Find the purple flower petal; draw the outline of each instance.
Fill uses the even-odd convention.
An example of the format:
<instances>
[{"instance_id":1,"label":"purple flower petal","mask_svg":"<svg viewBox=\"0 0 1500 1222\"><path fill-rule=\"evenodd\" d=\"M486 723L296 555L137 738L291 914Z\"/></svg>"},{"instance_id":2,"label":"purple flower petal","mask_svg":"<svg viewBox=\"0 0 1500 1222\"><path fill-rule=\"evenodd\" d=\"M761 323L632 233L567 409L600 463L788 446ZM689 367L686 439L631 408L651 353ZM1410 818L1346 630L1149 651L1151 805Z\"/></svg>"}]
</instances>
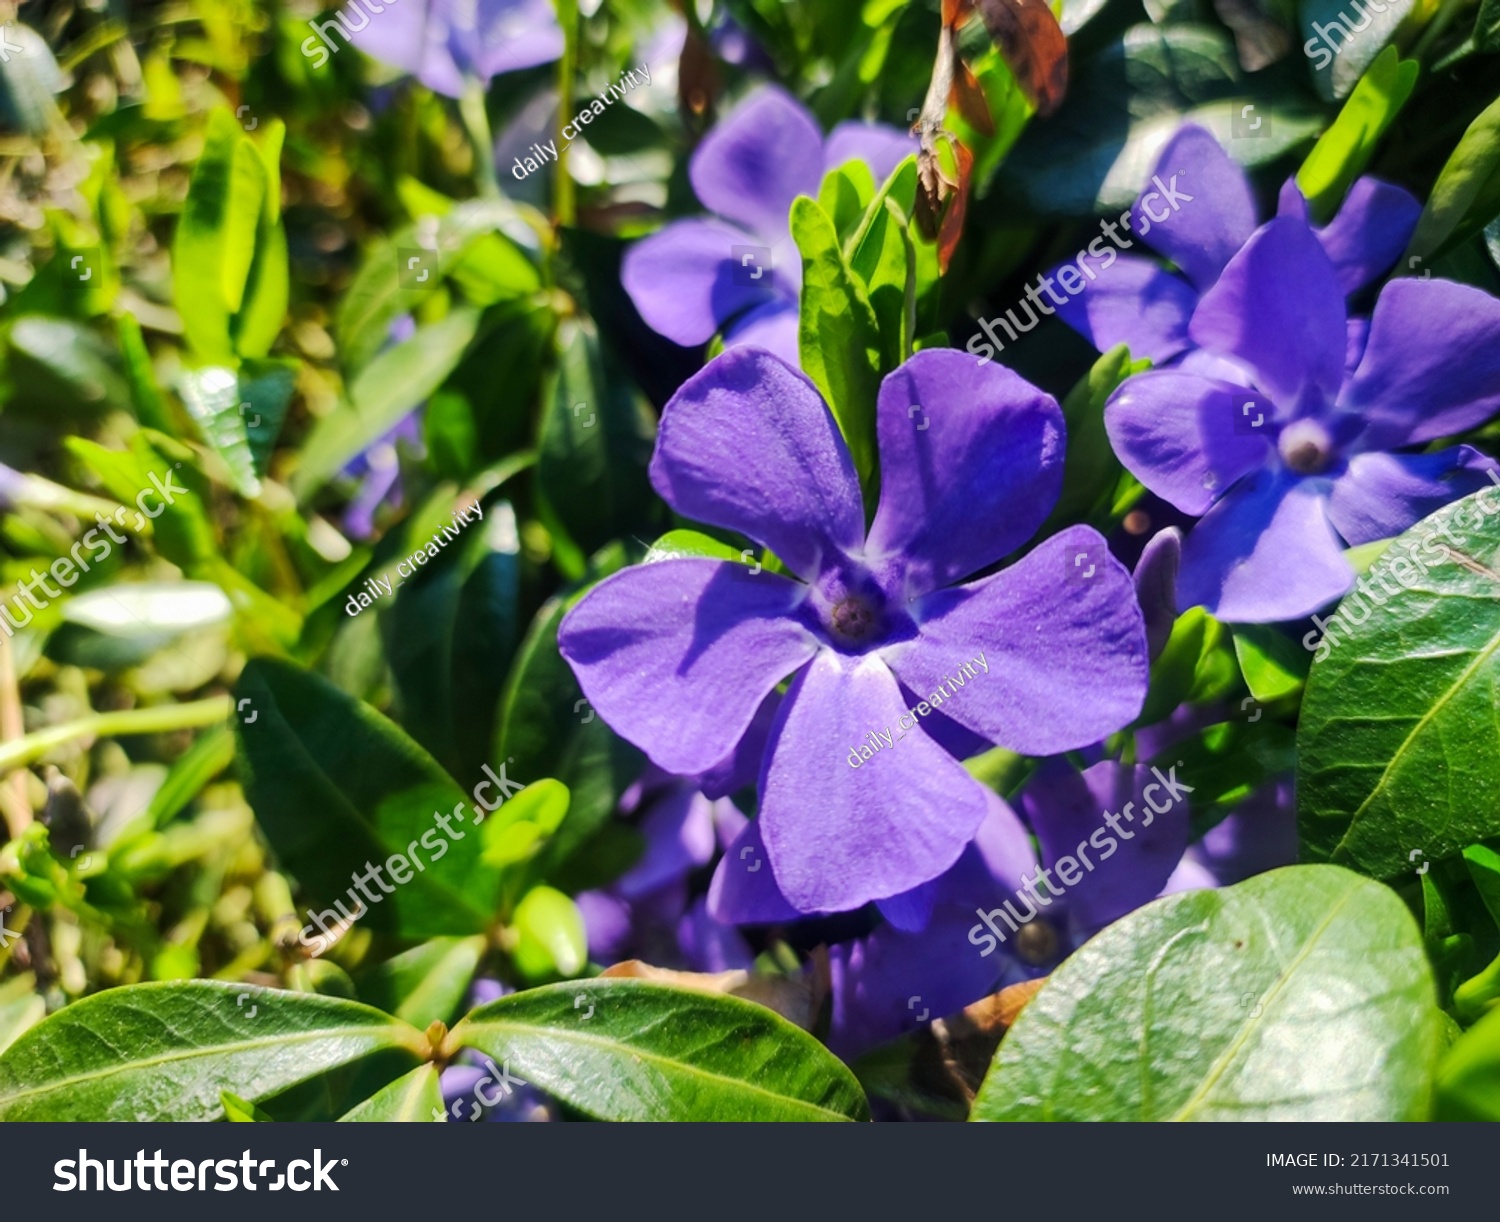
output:
<instances>
[{"instance_id":1,"label":"purple flower petal","mask_svg":"<svg viewBox=\"0 0 1500 1222\"><path fill-rule=\"evenodd\" d=\"M800 366L799 313L797 298L793 296L765 301L746 313L729 325L725 332L724 341L726 349L737 347L754 347L766 350L793 367Z\"/></svg>"},{"instance_id":2,"label":"purple flower petal","mask_svg":"<svg viewBox=\"0 0 1500 1222\"><path fill-rule=\"evenodd\" d=\"M1018 807L1036 831L1047 870L1059 874L1051 894L1065 895L1069 917L1081 939L1155 898L1172 874L1189 842L1189 811L1187 798L1168 789L1159 776L1175 782L1175 770L1162 775L1150 769L1102 761L1080 774L1060 760L1044 765L1021 794Z\"/></svg>"},{"instance_id":3,"label":"purple flower petal","mask_svg":"<svg viewBox=\"0 0 1500 1222\"><path fill-rule=\"evenodd\" d=\"M790 206L797 194L817 195L823 137L813 117L787 93L771 85L758 89L726 115L705 137L692 158L688 174L699 199L708 210L743 225L761 237L775 237L787 231Z\"/></svg>"},{"instance_id":4,"label":"purple flower petal","mask_svg":"<svg viewBox=\"0 0 1500 1222\"><path fill-rule=\"evenodd\" d=\"M1441 280L1397 279L1386 285L1376 303L1362 360L1340 398L1340 407L1375 418L1364 442L1372 448L1419 443L1463 431L1489 419L1500 407L1500 300L1472 286Z\"/></svg>"},{"instance_id":5,"label":"purple flower petal","mask_svg":"<svg viewBox=\"0 0 1500 1222\"><path fill-rule=\"evenodd\" d=\"M1159 532L1145 545L1132 576L1137 598L1141 606L1146 630L1149 658L1154 662L1165 647L1177 618L1176 581L1180 562L1182 533L1175 527L1170 527Z\"/></svg>"},{"instance_id":6,"label":"purple flower petal","mask_svg":"<svg viewBox=\"0 0 1500 1222\"><path fill-rule=\"evenodd\" d=\"M704 900L699 898L677 924L677 939L688 970L711 973L735 970L748 970L753 965L754 955L745 939L731 926L719 922L708 914Z\"/></svg>"},{"instance_id":7,"label":"purple flower petal","mask_svg":"<svg viewBox=\"0 0 1500 1222\"><path fill-rule=\"evenodd\" d=\"M876 906L886 921L896 928L905 932L919 932L927 926L930 921L938 889L938 880L933 879L901 894L876 901Z\"/></svg>"},{"instance_id":8,"label":"purple flower petal","mask_svg":"<svg viewBox=\"0 0 1500 1222\"><path fill-rule=\"evenodd\" d=\"M1123 342L1128 345L1132 358L1148 358L1160 366L1189 347L1188 326L1199 299L1197 293L1183 278L1167 272L1148 259L1118 254L1112 264L1100 264L1097 278L1056 308L1059 316L1103 353ZM1055 278L1059 268L1049 274Z\"/></svg>"},{"instance_id":9,"label":"purple flower petal","mask_svg":"<svg viewBox=\"0 0 1500 1222\"><path fill-rule=\"evenodd\" d=\"M620 280L644 320L654 330L682 346L705 344L731 317L775 299L771 291L774 283L763 286L737 276L731 247L742 244L759 244L753 236L718 221L689 219L675 222L632 246L624 256Z\"/></svg>"},{"instance_id":10,"label":"purple flower petal","mask_svg":"<svg viewBox=\"0 0 1500 1222\"><path fill-rule=\"evenodd\" d=\"M1494 460L1465 445L1436 453L1416 455L1381 453L1361 453L1350 460L1347 470L1334 481L1327 512L1332 523L1348 544L1354 546L1398 535L1439 508L1490 484L1485 472L1500 470Z\"/></svg>"},{"instance_id":11,"label":"purple flower petal","mask_svg":"<svg viewBox=\"0 0 1500 1222\"><path fill-rule=\"evenodd\" d=\"M592 705L609 724L666 770L686 776L709 770L727 757L747 730L761 701L784 677L811 657L817 647L816 639L790 615L803 596L803 588L789 579L734 563L703 559L673 559L620 571L594 587L567 615L559 632L559 647Z\"/></svg>"},{"instance_id":12,"label":"purple flower petal","mask_svg":"<svg viewBox=\"0 0 1500 1222\"><path fill-rule=\"evenodd\" d=\"M826 556L856 550L862 542L864 520L860 490L849 453L830 412L808 378L764 350L745 348L727 351L686 382L664 409L651 468L652 485L673 508L690 519L737 531L770 549L794 572L810 580L819 573Z\"/></svg>"},{"instance_id":13,"label":"purple flower petal","mask_svg":"<svg viewBox=\"0 0 1500 1222\"><path fill-rule=\"evenodd\" d=\"M1299 853L1294 786L1290 777L1281 777L1267 783L1256 790L1189 850L1189 857L1205 866L1220 885L1231 885L1261 872L1296 863Z\"/></svg>"},{"instance_id":14,"label":"purple flower petal","mask_svg":"<svg viewBox=\"0 0 1500 1222\"><path fill-rule=\"evenodd\" d=\"M797 920L803 915L786 900L777 885L761 835L758 822L749 822L726 850L714 872L707 896L707 913L719 922L735 925L779 924Z\"/></svg>"},{"instance_id":15,"label":"purple flower petal","mask_svg":"<svg viewBox=\"0 0 1500 1222\"><path fill-rule=\"evenodd\" d=\"M1332 265L1310 227L1294 218L1279 218L1262 227L1230 261L1214 287L1206 293L1190 325L1190 336L1201 346L1238 359L1255 372L1257 384L1286 412L1306 406L1316 408L1333 401L1341 383L1346 342L1344 298Z\"/></svg>"},{"instance_id":16,"label":"purple flower petal","mask_svg":"<svg viewBox=\"0 0 1500 1222\"><path fill-rule=\"evenodd\" d=\"M1411 194L1399 187L1371 178L1360 178L1351 188L1340 210L1329 225L1318 231L1318 236L1338 272L1340 283L1346 294L1352 294L1390 269L1406 246L1415 228L1422 206Z\"/></svg>"},{"instance_id":17,"label":"purple flower petal","mask_svg":"<svg viewBox=\"0 0 1500 1222\"><path fill-rule=\"evenodd\" d=\"M1202 605L1223 621L1248 623L1285 621L1305 617L1347 592L1354 578L1326 511L1326 481L1299 479L1287 473L1265 469L1235 486L1198 522L1185 541L1178 587L1180 608Z\"/></svg>"},{"instance_id":18,"label":"purple flower petal","mask_svg":"<svg viewBox=\"0 0 1500 1222\"><path fill-rule=\"evenodd\" d=\"M928 595L918 606L919 633L915 640L884 651L901 680L954 720L991 741L1026 754L1049 755L1087 745L1128 724L1143 707L1148 668L1144 627L1128 572L1110 554L1101 535L1078 525L1053 536L1011 567L969 585ZM959 685L955 671L982 653L985 665Z\"/></svg>"},{"instance_id":19,"label":"purple flower petal","mask_svg":"<svg viewBox=\"0 0 1500 1222\"><path fill-rule=\"evenodd\" d=\"M986 811L983 787L921 730L909 732L881 754L852 767L848 757L869 727L895 727L907 710L893 675L878 655L852 657L826 649L798 676L783 703L762 785L760 828L778 886L791 904L802 911L845 911L909 890L948 869L973 837Z\"/></svg>"},{"instance_id":20,"label":"purple flower petal","mask_svg":"<svg viewBox=\"0 0 1500 1222\"><path fill-rule=\"evenodd\" d=\"M565 40L551 0L478 0L477 42L472 51L474 65L481 79L487 81L494 76L554 61L562 57Z\"/></svg>"},{"instance_id":21,"label":"purple flower petal","mask_svg":"<svg viewBox=\"0 0 1500 1222\"><path fill-rule=\"evenodd\" d=\"M877 406L882 485L880 502L866 547L871 556L904 552L907 594L913 597L959 580L1007 555L1035 532L1057 499L1061 487L1064 447L1062 414L1055 400L1000 364L978 365L967 355L955 349L931 349L918 353L883 380Z\"/></svg>"},{"instance_id":22,"label":"purple flower petal","mask_svg":"<svg viewBox=\"0 0 1500 1222\"><path fill-rule=\"evenodd\" d=\"M885 124L846 121L836 125L830 133L824 146L823 173L852 160L863 161L870 169L876 185L880 186L900 162L918 150L919 144L915 136Z\"/></svg>"},{"instance_id":23,"label":"purple flower petal","mask_svg":"<svg viewBox=\"0 0 1500 1222\"><path fill-rule=\"evenodd\" d=\"M637 898L708 863L716 848L714 803L693 788L689 782L675 785L653 803L638 828L646 841L646 852L614 885L615 890L627 899Z\"/></svg>"},{"instance_id":24,"label":"purple flower petal","mask_svg":"<svg viewBox=\"0 0 1500 1222\"><path fill-rule=\"evenodd\" d=\"M1254 199L1244 172L1226 154L1212 135L1201 127L1187 125L1169 141L1158 160L1154 178L1132 208L1132 228L1151 247L1180 267L1200 293L1211 287L1230 260L1255 231L1257 215ZM1160 190L1157 182L1188 198L1172 201ZM1167 220L1154 219L1165 211Z\"/></svg>"},{"instance_id":25,"label":"purple flower petal","mask_svg":"<svg viewBox=\"0 0 1500 1222\"><path fill-rule=\"evenodd\" d=\"M1270 454L1271 408L1261 397L1225 382L1175 370L1152 370L1127 379L1107 401L1105 419L1109 441L1124 465L1152 491L1188 514L1204 514L1218 495L1248 473L1263 466ZM1265 435L1251 429L1258 416ZM1247 416L1239 414L1248 403L1252 410Z\"/></svg>"},{"instance_id":26,"label":"purple flower petal","mask_svg":"<svg viewBox=\"0 0 1500 1222\"><path fill-rule=\"evenodd\" d=\"M595 961L607 964L620 960L624 956L632 934L630 904L605 890L580 892L574 899L583 920L590 955Z\"/></svg>"}]
</instances>

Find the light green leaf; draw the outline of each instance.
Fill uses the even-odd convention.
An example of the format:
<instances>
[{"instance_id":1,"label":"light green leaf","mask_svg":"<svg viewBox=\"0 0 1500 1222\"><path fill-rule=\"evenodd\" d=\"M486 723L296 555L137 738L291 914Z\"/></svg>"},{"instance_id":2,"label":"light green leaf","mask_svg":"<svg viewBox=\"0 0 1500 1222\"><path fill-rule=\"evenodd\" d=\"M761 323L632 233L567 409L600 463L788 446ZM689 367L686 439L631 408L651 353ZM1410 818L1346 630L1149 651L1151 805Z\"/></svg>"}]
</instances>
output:
<instances>
[{"instance_id":1,"label":"light green leaf","mask_svg":"<svg viewBox=\"0 0 1500 1222\"><path fill-rule=\"evenodd\" d=\"M1380 579L1389 594L1352 592L1329 621L1326 656L1312 665L1298 726L1298 802L1305 856L1342 863L1383 879L1410 871L1413 852L1436 862L1459 854L1467 845L1500 836L1500 811L1492 797L1500 788L1500 730L1495 717L1495 689L1500 680L1500 617L1495 612L1500 569L1500 524L1487 513L1488 490L1440 509L1390 544L1388 577L1396 572L1395 558L1406 557L1409 585ZM1448 532L1463 545L1440 542Z\"/></svg>"},{"instance_id":2,"label":"light green leaf","mask_svg":"<svg viewBox=\"0 0 1500 1222\"><path fill-rule=\"evenodd\" d=\"M267 1099L302 1081L383 1050L404 1050L422 1056L427 1041L412 1027L362 1004L325 997L202 980L126 986L85 997L50 1015L0 1055L0 1120L114 1120L137 1121L221 1119L221 1092L231 1090L251 1102Z\"/></svg>"},{"instance_id":3,"label":"light green leaf","mask_svg":"<svg viewBox=\"0 0 1500 1222\"><path fill-rule=\"evenodd\" d=\"M841 251L839 236L829 215L812 199L800 195L792 205L790 227L802 258L803 274L799 329L801 365L827 401L848 444L868 500L873 499L878 478L875 419L875 406L881 378L881 333L874 310Z\"/></svg>"},{"instance_id":4,"label":"light green leaf","mask_svg":"<svg viewBox=\"0 0 1500 1222\"><path fill-rule=\"evenodd\" d=\"M1353 181L1359 176L1375 152L1378 141L1403 108L1414 87L1419 70L1417 60L1401 60L1395 47L1387 47L1373 62L1298 171L1295 179L1314 216L1324 224L1333 217Z\"/></svg>"},{"instance_id":5,"label":"light green leaf","mask_svg":"<svg viewBox=\"0 0 1500 1222\"><path fill-rule=\"evenodd\" d=\"M226 1090L219 1093L227 1122L236 1123L261 1123L272 1122L272 1117L252 1103Z\"/></svg>"},{"instance_id":6,"label":"light green leaf","mask_svg":"<svg viewBox=\"0 0 1500 1222\"><path fill-rule=\"evenodd\" d=\"M1437 1119L1459 1121L1500 1121L1500 1008L1495 1008L1485 1015L1451 1047L1440 1064L1437 1075Z\"/></svg>"},{"instance_id":7,"label":"light green leaf","mask_svg":"<svg viewBox=\"0 0 1500 1222\"><path fill-rule=\"evenodd\" d=\"M472 982L487 945L485 936L435 938L383 961L360 984L360 998L424 1031L434 1020L450 1024L455 1018Z\"/></svg>"},{"instance_id":8,"label":"light green leaf","mask_svg":"<svg viewBox=\"0 0 1500 1222\"><path fill-rule=\"evenodd\" d=\"M1425 1119L1443 1030L1420 934L1406 906L1387 887L1328 866L1299 866L1273 871L1229 888L1176 893L1136 911L1092 939L1061 965L1008 1032L974 1104L973 1118L983 1120L1385 1121Z\"/></svg>"},{"instance_id":9,"label":"light green leaf","mask_svg":"<svg viewBox=\"0 0 1500 1222\"><path fill-rule=\"evenodd\" d=\"M439 1072L433 1064L427 1063L417 1067L389 1084L339 1118L339 1122L430 1122L443 1111Z\"/></svg>"},{"instance_id":10,"label":"light green leaf","mask_svg":"<svg viewBox=\"0 0 1500 1222\"><path fill-rule=\"evenodd\" d=\"M581 914L570 897L554 888L539 885L529 891L517 907L511 924L518 938L514 953L516 966L527 979L538 980L557 975L572 976L582 969L587 960L587 936Z\"/></svg>"},{"instance_id":11,"label":"light green leaf","mask_svg":"<svg viewBox=\"0 0 1500 1222\"><path fill-rule=\"evenodd\" d=\"M1313 656L1291 637L1269 626L1255 625L1240 625L1233 628L1233 641L1237 657L1247 685L1257 701L1267 703L1295 694L1303 687Z\"/></svg>"},{"instance_id":12,"label":"light green leaf","mask_svg":"<svg viewBox=\"0 0 1500 1222\"><path fill-rule=\"evenodd\" d=\"M450 1034L447 1046L475 1048L507 1066L512 1075L599 1119L665 1121L828 1121L867 1118L865 1098L849 1070L811 1036L762 1006L727 996L677 990L644 981L601 979L566 983L514 994L472 1011Z\"/></svg>"}]
</instances>

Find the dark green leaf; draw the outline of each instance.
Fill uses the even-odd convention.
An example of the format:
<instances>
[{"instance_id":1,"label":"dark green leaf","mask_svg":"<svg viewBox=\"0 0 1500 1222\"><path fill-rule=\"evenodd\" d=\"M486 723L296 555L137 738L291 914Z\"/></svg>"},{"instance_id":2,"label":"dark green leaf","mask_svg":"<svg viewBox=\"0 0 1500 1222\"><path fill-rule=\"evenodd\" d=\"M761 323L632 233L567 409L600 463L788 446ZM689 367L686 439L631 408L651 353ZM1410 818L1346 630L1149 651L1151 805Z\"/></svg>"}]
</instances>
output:
<instances>
[{"instance_id":1,"label":"dark green leaf","mask_svg":"<svg viewBox=\"0 0 1500 1222\"><path fill-rule=\"evenodd\" d=\"M1405 256L1403 269L1415 270L1422 260L1431 260L1487 226L1500 212L1500 99L1495 100L1472 122L1442 169L1423 210ZM1500 12L1500 0L1496 0L1495 8Z\"/></svg>"},{"instance_id":2,"label":"dark green leaf","mask_svg":"<svg viewBox=\"0 0 1500 1222\"><path fill-rule=\"evenodd\" d=\"M668 1121L824 1121L866 1118L866 1101L851 1073L812 1037L764 1007L723 995L683 991L635 980L595 980L556 985L511 995L475 1010L450 1033L449 1046L474 1048L505 1064L512 1075L599 1119Z\"/></svg>"},{"instance_id":3,"label":"dark green leaf","mask_svg":"<svg viewBox=\"0 0 1500 1222\"><path fill-rule=\"evenodd\" d=\"M450 937L433 939L384 961L360 985L360 998L424 1031L433 1021L452 1022L458 1013L486 948L485 937L478 935L464 938Z\"/></svg>"},{"instance_id":4,"label":"dark green leaf","mask_svg":"<svg viewBox=\"0 0 1500 1222\"><path fill-rule=\"evenodd\" d=\"M247 798L278 855L318 903L341 900L350 911L365 908L360 924L412 938L479 932L490 923L497 894L497 874L480 861L481 843L470 799L425 751L379 714L317 676L282 662L254 658L245 668L236 690ZM366 871L399 855L421 867L377 902L363 902L350 876L366 875L366 889L381 897L382 890ZM448 817L452 830L445 835L435 815ZM326 922L338 924L337 911Z\"/></svg>"},{"instance_id":5,"label":"dark green leaf","mask_svg":"<svg viewBox=\"0 0 1500 1222\"><path fill-rule=\"evenodd\" d=\"M251 1102L266 1099L301 1081L383 1050L404 1049L420 1055L426 1048L420 1032L400 1021L356 1002L220 982L194 981L143 984L108 990L72 1003L23 1035L0 1058L0 1120L211 1120L223 1117L222 1092L230 1089Z\"/></svg>"},{"instance_id":6,"label":"dark green leaf","mask_svg":"<svg viewBox=\"0 0 1500 1222\"><path fill-rule=\"evenodd\" d=\"M1486 491L1449 505L1399 537L1332 617L1310 673L1298 728L1298 798L1304 850L1312 859L1345 863L1380 878L1410 870L1414 853L1435 861L1457 855L1470 844L1500 835L1500 811L1492 797L1500 788L1500 755L1493 694L1500 677L1500 619L1494 612L1500 562L1500 526L1489 515Z\"/></svg>"},{"instance_id":7,"label":"dark green leaf","mask_svg":"<svg viewBox=\"0 0 1500 1222\"><path fill-rule=\"evenodd\" d=\"M1424 1120L1429 1104L1432 1071L1442 1044L1442 1026L1419 931L1404 904L1385 887L1333 866L1297 866L1270 872L1229 888L1176 893L1136 911L1094 938L1061 965L1008 1032L973 1107L975 1120Z\"/></svg>"}]
</instances>

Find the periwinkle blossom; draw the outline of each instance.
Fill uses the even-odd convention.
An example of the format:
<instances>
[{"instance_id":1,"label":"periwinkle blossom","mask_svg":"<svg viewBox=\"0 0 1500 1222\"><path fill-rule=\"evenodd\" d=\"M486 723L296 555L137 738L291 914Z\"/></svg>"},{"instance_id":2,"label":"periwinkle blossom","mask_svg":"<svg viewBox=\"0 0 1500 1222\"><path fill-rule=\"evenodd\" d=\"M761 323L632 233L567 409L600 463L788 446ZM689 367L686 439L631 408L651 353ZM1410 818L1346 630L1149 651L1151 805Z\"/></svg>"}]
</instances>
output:
<instances>
[{"instance_id":1,"label":"periwinkle blossom","mask_svg":"<svg viewBox=\"0 0 1500 1222\"><path fill-rule=\"evenodd\" d=\"M823 173L853 159L865 162L878 184L916 146L915 139L888 126L850 121L838 124L825 140L814 117L787 93L774 86L761 86L727 114L701 141L689 164L689 177L698 199L714 216L675 221L633 246L624 258L621 281L647 325L681 346L701 345L722 331L726 346L757 345L796 365L801 262L789 228L789 211L798 194L816 197Z\"/></svg>"},{"instance_id":2,"label":"periwinkle blossom","mask_svg":"<svg viewBox=\"0 0 1500 1222\"><path fill-rule=\"evenodd\" d=\"M351 42L367 55L411 75L434 92L459 98L469 80L485 86L497 75L554 61L563 54L564 36L550 0L388 0L383 12L366 17L368 24L351 33Z\"/></svg>"},{"instance_id":3,"label":"periwinkle blossom","mask_svg":"<svg viewBox=\"0 0 1500 1222\"><path fill-rule=\"evenodd\" d=\"M1118 228L1135 236L1117 240L1127 248L1139 240L1180 269L1172 272L1146 257L1105 249L1098 265L1086 264L1083 288L1057 306L1056 314L1103 352L1125 342L1135 358L1149 358L1157 367L1189 358L1198 343L1190 328L1194 313L1234 257L1258 229L1258 211L1250 181L1208 131L1187 124L1167 143L1158 159L1151 183L1119 221L1105 224L1113 236ZM1345 297L1354 294L1391 268L1408 242L1422 209L1417 200L1400 187L1364 176L1353 184L1334 219L1313 234L1334 266L1337 283ZM1277 215L1307 219L1307 204L1293 178L1282 186ZM1159 182L1186 196L1175 209L1162 206ZM1356 356L1360 324L1352 323L1349 343ZM1052 270L1051 279L1067 265Z\"/></svg>"},{"instance_id":4,"label":"periwinkle blossom","mask_svg":"<svg viewBox=\"0 0 1500 1222\"><path fill-rule=\"evenodd\" d=\"M342 470L341 475L354 482L356 487L342 518L345 533L360 541L367 541L377 534L377 515L383 507L397 508L402 503L404 492L401 478L400 447L408 447L420 456L423 451L421 406L417 405L384 434L351 459ZM410 339L417 330L411 315L401 315L391 323L384 349Z\"/></svg>"},{"instance_id":5,"label":"periwinkle blossom","mask_svg":"<svg viewBox=\"0 0 1500 1222\"><path fill-rule=\"evenodd\" d=\"M1178 606L1202 605L1227 622L1276 622L1305 617L1347 592L1356 577L1342 549L1394 536L1446 503L1481 487L1494 463L1466 445L1435 452L1402 452L1477 426L1500 409L1500 301L1475 287L1442 280L1397 279L1381 290L1353 365L1346 368L1348 320L1341 272L1305 219L1289 214L1263 225L1229 261L1193 311L1188 336L1203 350L1194 366L1152 370L1129 378L1109 399L1104 417L1110 441L1121 461L1146 487L1185 513L1201 517L1183 543Z\"/></svg>"},{"instance_id":6,"label":"periwinkle blossom","mask_svg":"<svg viewBox=\"0 0 1500 1222\"><path fill-rule=\"evenodd\" d=\"M1054 755L1098 740L1129 722L1142 707L1148 677L1144 631L1129 576L1090 527L1068 527L1001 571L978 576L1033 536L1059 494L1064 448L1062 417L1056 401L1001 365L978 367L961 351L921 351L883 380L876 402L881 494L869 528L850 452L827 405L807 378L765 350L738 347L720 356L686 383L664 409L650 474L656 490L682 516L746 536L778 557L785 573L714 558L671 558L621 571L597 585L567 614L558 643L595 710L667 772L691 776L716 766L739 745L763 700L791 676L760 765L758 830L779 891L799 913L850 911L872 900L893 903L950 868L977 833L988 810L987 792L947 747L957 737L1035 755Z\"/></svg>"},{"instance_id":7,"label":"periwinkle blossom","mask_svg":"<svg viewBox=\"0 0 1500 1222\"><path fill-rule=\"evenodd\" d=\"M636 829L644 841L644 852L625 874L607 887L581 893L575 898L585 923L591 960L605 965L631 958L643 959L655 966L703 972L749 969L755 957L741 934L732 926L709 916L704 898L690 898L689 877L709 864L740 832L747 821L727 797L705 795L701 779L672 777L649 765L646 773L621 797L621 813L637 818Z\"/></svg>"}]
</instances>

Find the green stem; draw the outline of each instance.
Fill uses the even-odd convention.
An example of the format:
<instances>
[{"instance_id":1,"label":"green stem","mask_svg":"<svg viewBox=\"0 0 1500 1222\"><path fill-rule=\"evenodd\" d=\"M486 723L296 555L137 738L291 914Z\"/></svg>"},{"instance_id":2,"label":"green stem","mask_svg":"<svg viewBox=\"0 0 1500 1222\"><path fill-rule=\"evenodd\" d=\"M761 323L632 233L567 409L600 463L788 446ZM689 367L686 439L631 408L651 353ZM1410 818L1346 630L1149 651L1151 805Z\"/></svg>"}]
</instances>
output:
<instances>
[{"instance_id":1,"label":"green stem","mask_svg":"<svg viewBox=\"0 0 1500 1222\"><path fill-rule=\"evenodd\" d=\"M234 709L230 696L220 696L189 703L93 714L73 721L37 730L21 738L0 745L0 776L34 761L53 749L83 737L109 737L131 734L154 733L213 725L228 719Z\"/></svg>"},{"instance_id":2,"label":"green stem","mask_svg":"<svg viewBox=\"0 0 1500 1222\"><path fill-rule=\"evenodd\" d=\"M559 225L571 227L575 222L576 209L574 186L567 169L567 142L561 131L573 119L573 80L576 68L577 42L579 18L577 0L555 0L559 24L564 31L565 41L564 51L559 63L558 88L559 101L558 120L558 154L555 173L554 208L556 221Z\"/></svg>"},{"instance_id":3,"label":"green stem","mask_svg":"<svg viewBox=\"0 0 1500 1222\"><path fill-rule=\"evenodd\" d=\"M470 78L465 81L464 90L459 100L460 114L473 147L476 166L476 175L480 192L486 198L494 199L500 196L494 161L493 139L486 110L484 86L476 79Z\"/></svg>"},{"instance_id":4,"label":"green stem","mask_svg":"<svg viewBox=\"0 0 1500 1222\"><path fill-rule=\"evenodd\" d=\"M1424 31L1411 53L1411 58L1423 60L1434 43L1440 38L1459 11L1466 6L1467 0L1443 0L1436 14Z\"/></svg>"}]
</instances>

